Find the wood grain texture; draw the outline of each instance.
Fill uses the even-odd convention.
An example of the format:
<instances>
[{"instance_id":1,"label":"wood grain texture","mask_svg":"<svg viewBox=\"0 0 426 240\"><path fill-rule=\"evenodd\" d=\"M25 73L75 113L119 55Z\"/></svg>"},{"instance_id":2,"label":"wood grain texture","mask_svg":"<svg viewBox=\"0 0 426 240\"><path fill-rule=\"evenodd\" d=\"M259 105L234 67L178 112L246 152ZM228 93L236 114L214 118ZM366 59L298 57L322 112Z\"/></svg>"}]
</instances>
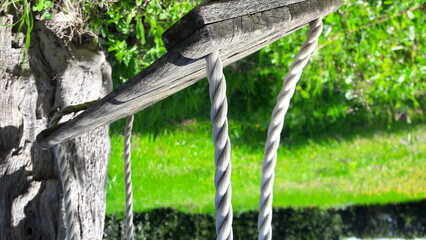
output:
<instances>
[{"instance_id":1,"label":"wood grain texture","mask_svg":"<svg viewBox=\"0 0 426 240\"><path fill-rule=\"evenodd\" d=\"M61 196L62 190L58 175L57 164L51 151L41 149L35 142L36 134L45 129L52 113L58 108L68 105L104 97L111 89L111 70L101 49L90 50L83 46L70 44L67 48L58 36L69 22L51 20L41 22L35 21L31 37L32 41L23 71L21 65L24 44L14 43L16 39L23 39L15 36L10 26L13 22L12 16L0 17L0 187L0 240L40 239L47 240L54 239L61 240L65 239ZM62 148L65 152L65 160L71 163L73 194L77 211L76 225L79 232L79 239L87 239L102 240L105 211L107 168L109 158L110 144L108 126L101 126L63 144ZM87 46L92 46L90 39Z\"/></svg>"},{"instance_id":2,"label":"wood grain texture","mask_svg":"<svg viewBox=\"0 0 426 240\"><path fill-rule=\"evenodd\" d=\"M224 0L220 1L213 1L206 4L202 4L197 6L167 30L163 35L163 39L166 49L171 49L202 27L206 25L230 19L258 13L300 2L303 2L307 0L264 0L260 1L246 0Z\"/></svg>"},{"instance_id":3,"label":"wood grain texture","mask_svg":"<svg viewBox=\"0 0 426 240\"><path fill-rule=\"evenodd\" d=\"M78 116L74 119L54 129L49 129L42 132L37 139L40 145L46 149L59 143L75 137L89 130L114 121L144 109L149 106L191 85L206 76L205 67L205 57L216 49L220 49L220 53L225 66L242 58L302 27L318 17L323 17L338 9L341 4L341 0L306 0L269 10L220 21L206 25L199 29L174 47L167 53L147 68Z\"/></svg>"}]
</instances>

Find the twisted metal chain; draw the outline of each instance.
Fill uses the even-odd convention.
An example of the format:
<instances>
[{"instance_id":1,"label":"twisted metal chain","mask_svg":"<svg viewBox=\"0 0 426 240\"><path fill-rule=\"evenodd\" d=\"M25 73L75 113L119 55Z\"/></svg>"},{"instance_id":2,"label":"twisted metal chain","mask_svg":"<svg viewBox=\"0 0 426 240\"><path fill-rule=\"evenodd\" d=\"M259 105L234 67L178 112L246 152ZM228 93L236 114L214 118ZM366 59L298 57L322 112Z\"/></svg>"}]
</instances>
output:
<instances>
[{"instance_id":1,"label":"twisted metal chain","mask_svg":"<svg viewBox=\"0 0 426 240\"><path fill-rule=\"evenodd\" d=\"M259 207L258 228L259 233L258 240L270 240L272 237L272 229L271 225L272 217L272 208L274 173L277 157L277 152L280 140L280 136L284 122L284 117L289 107L290 101L295 91L296 85L301 76L303 69L308 62L312 54L315 50L318 44L318 39L322 32L322 18L310 22L310 31L306 41L300 50L296 58L290 67L290 69L284 80L283 86L278 96L277 101L272 114L271 121L268 129L267 140L265 145L262 169L261 192Z\"/></svg>"},{"instance_id":2,"label":"twisted metal chain","mask_svg":"<svg viewBox=\"0 0 426 240\"><path fill-rule=\"evenodd\" d=\"M133 123L134 119L134 115L132 115L127 117L126 124L125 132L124 149L124 165L125 181L126 203L126 240L133 240L134 238L133 212L132 192L131 169L131 139Z\"/></svg>"},{"instance_id":3,"label":"twisted metal chain","mask_svg":"<svg viewBox=\"0 0 426 240\"><path fill-rule=\"evenodd\" d=\"M207 77L210 85L209 90L211 103L212 103L210 115L213 126L213 139L215 147L215 151L214 158L216 169L214 181L216 190L215 204L216 210L216 226L217 240L229 240L233 239L232 224L233 215L231 202L232 190L230 179L231 175L230 146L230 142L228 134L228 127L227 112L228 108L226 96L226 80L223 71L223 66L218 51L216 51L207 56Z\"/></svg>"}]
</instances>

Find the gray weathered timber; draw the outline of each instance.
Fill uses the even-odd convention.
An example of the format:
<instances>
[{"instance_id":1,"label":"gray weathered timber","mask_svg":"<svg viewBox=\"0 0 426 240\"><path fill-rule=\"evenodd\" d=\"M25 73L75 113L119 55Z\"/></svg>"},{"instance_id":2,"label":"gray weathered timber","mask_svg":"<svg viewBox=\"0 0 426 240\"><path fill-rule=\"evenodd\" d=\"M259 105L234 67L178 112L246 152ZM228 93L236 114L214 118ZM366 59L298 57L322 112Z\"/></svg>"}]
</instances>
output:
<instances>
[{"instance_id":1,"label":"gray weathered timber","mask_svg":"<svg viewBox=\"0 0 426 240\"><path fill-rule=\"evenodd\" d=\"M77 136L89 130L114 121L137 112L191 85L206 76L204 57L219 48L225 66L246 56L304 26L313 20L327 15L337 10L341 4L341 0L306 0L280 7L211 23L203 26L177 44L164 55L150 66L109 94L92 107L88 109L74 119L53 129L48 129L42 132L37 138L40 145L46 149L66 140Z\"/></svg>"},{"instance_id":2,"label":"gray weathered timber","mask_svg":"<svg viewBox=\"0 0 426 240\"><path fill-rule=\"evenodd\" d=\"M205 4L198 5L166 31L163 35L163 41L167 49L171 49L192 34L205 25L227 20L248 15L262 12L300 2L303 2L307 0L265 0L261 1L245 0L232 1L228 0L229 1L211 1Z\"/></svg>"},{"instance_id":3,"label":"gray weathered timber","mask_svg":"<svg viewBox=\"0 0 426 240\"><path fill-rule=\"evenodd\" d=\"M41 22L35 21L31 38L32 42L23 71L21 67L23 48L22 43L15 43L16 38L11 27L13 16L0 16L0 240L22 240L26 239L65 240L63 220L62 192L61 183L58 176L58 167L51 150L44 150L34 143L37 134L46 127L52 113L58 108L71 104L93 100L105 96L111 89L111 70L102 51L93 46L91 38L87 38L87 44L75 45L71 43L66 47L60 36L68 31L73 22L55 19ZM77 210L75 224L79 233L78 239L102 240L103 236L106 191L107 169L110 147L108 126L102 126L85 133L61 145L65 153L65 161L71 162L71 171L72 197Z\"/></svg>"}]
</instances>

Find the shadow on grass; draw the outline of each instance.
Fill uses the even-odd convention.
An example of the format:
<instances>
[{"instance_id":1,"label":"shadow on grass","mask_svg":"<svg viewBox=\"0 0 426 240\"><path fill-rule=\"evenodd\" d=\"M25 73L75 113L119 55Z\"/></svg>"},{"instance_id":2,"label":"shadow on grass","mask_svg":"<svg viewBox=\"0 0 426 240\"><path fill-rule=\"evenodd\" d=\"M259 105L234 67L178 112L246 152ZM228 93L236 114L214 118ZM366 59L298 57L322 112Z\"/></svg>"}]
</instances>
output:
<instances>
[{"instance_id":1,"label":"shadow on grass","mask_svg":"<svg viewBox=\"0 0 426 240\"><path fill-rule=\"evenodd\" d=\"M320 144L322 143L326 143L332 140L338 141L341 140L352 141L359 137L366 138L371 138L378 134L396 134L407 131L415 129L426 124L426 121L419 121L411 123L403 122L402 121L389 123L389 122L377 120L370 122L362 122L353 124L341 125L338 127L330 128L326 130L316 133L310 134L306 137L302 135L293 135L289 137L284 130L282 136L282 141L281 145L296 147L304 146L307 142L312 142Z\"/></svg>"},{"instance_id":2,"label":"shadow on grass","mask_svg":"<svg viewBox=\"0 0 426 240\"><path fill-rule=\"evenodd\" d=\"M294 148L302 147L308 143L314 143L321 144L330 141L342 140L351 141L358 137L370 138L377 134L384 133L392 134L414 129L418 127L426 124L426 120L420 119L409 124L405 121L399 121L391 122L378 119L367 120L360 118L354 119L342 119L336 122L331 126L321 126L316 129L308 128L294 131L285 125L281 135L281 145ZM211 128L209 124L207 124L210 120L204 117L185 119L185 115L180 119L170 119L164 118L158 119L148 124L144 117L150 114L138 113L135 117L135 124L133 132L140 135L149 135L154 140L159 136L166 134L172 134L176 131L187 128L189 132L199 130L206 131L206 134L210 134ZM254 149L263 148L267 134L267 127L240 119L236 120L230 119L229 134L232 143L242 146L242 145ZM111 129L111 134L118 134L122 135L124 131L125 120L123 119L112 124ZM192 127L200 122L201 126Z\"/></svg>"}]
</instances>

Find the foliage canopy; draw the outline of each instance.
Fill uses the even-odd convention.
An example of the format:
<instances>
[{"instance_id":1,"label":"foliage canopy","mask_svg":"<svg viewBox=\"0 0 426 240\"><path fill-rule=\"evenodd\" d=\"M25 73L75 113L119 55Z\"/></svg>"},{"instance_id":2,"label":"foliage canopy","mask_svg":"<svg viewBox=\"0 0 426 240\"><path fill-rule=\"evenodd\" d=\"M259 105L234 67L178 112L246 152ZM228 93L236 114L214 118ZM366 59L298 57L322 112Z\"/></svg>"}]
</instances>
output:
<instances>
[{"instance_id":1,"label":"foliage canopy","mask_svg":"<svg viewBox=\"0 0 426 240\"><path fill-rule=\"evenodd\" d=\"M291 129L290 136L315 134L331 127L344 127L363 124L373 119L385 120L389 122L400 120L408 122L423 120L426 86L426 49L424 41L426 37L425 14L425 4L419 1L353 0L345 0L339 11L324 19L325 31L321 40L319 50L306 69L297 88L286 122L287 132ZM26 45L28 49L31 28L34 16L38 19L50 19L59 11L74 11L79 19L85 23L85 28L99 34L99 43L109 54L108 59L113 68L114 86L119 85L139 72L166 52L161 39L162 32L199 2L194 0L171 1L167 0L83 1L71 2L67 0L58 1L48 0L7 0L1 5L0 9L7 12L13 7L22 17L16 21L20 29L27 25ZM267 127L271 110L285 74L292 60L305 39L306 29L303 29L226 68L228 83L228 98L230 102L230 118L247 123L247 130L256 122L263 128ZM179 122L188 118L207 118L209 105L207 94L207 81L201 81L193 86L159 103L138 115L138 131L157 130L174 122Z\"/></svg>"}]
</instances>

